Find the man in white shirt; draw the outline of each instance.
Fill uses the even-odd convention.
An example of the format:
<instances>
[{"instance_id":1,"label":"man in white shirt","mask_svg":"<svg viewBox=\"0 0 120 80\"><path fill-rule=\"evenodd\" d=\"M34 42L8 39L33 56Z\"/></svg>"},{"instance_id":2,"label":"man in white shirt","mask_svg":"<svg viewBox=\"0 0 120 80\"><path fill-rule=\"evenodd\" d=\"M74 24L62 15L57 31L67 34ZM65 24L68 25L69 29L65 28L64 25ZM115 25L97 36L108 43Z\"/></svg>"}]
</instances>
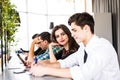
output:
<instances>
[{"instance_id":1,"label":"man in white shirt","mask_svg":"<svg viewBox=\"0 0 120 80\"><path fill-rule=\"evenodd\" d=\"M84 48L81 46L80 45L80 49L75 53L71 55L65 59L64 60L60 60L56 63L48 64L42 63L42 60L41 63L38 65L34 65L31 69L30 71L33 75L38 76L50 75L55 76L68 78L72 78L74 80L120 80L120 71L118 61L117 54L114 48L111 43L107 40L103 38L100 38L94 34L94 20L92 16L85 12L81 13L77 13L71 16L69 19L68 23L71 27L72 34L75 39L78 43L82 43L81 42L84 44ZM85 55L84 50L86 51L86 59L84 62Z\"/></svg>"}]
</instances>

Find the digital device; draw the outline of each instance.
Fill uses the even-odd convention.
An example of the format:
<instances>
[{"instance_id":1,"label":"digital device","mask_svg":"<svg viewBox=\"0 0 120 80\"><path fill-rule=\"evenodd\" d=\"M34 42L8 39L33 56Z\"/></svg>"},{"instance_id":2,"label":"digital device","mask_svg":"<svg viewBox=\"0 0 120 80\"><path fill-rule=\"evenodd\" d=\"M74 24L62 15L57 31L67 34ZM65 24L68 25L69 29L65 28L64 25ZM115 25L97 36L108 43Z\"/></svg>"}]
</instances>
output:
<instances>
[{"instance_id":1,"label":"digital device","mask_svg":"<svg viewBox=\"0 0 120 80\"><path fill-rule=\"evenodd\" d=\"M25 66L26 66L26 62L24 61L20 55L21 54L17 54L17 55L21 61L24 65Z\"/></svg>"},{"instance_id":2,"label":"digital device","mask_svg":"<svg viewBox=\"0 0 120 80\"><path fill-rule=\"evenodd\" d=\"M15 74L25 73L27 71L24 69L18 69L13 72Z\"/></svg>"}]
</instances>

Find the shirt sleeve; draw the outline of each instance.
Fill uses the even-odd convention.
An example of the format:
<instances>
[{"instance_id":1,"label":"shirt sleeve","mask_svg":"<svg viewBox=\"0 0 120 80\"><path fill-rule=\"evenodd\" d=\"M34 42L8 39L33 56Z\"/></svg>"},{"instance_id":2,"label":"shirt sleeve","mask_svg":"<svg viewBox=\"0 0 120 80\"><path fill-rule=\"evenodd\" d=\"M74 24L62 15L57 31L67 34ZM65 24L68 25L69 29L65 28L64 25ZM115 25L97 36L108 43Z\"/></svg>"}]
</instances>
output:
<instances>
[{"instance_id":1,"label":"shirt sleeve","mask_svg":"<svg viewBox=\"0 0 120 80\"><path fill-rule=\"evenodd\" d=\"M80 65L77 65L70 68L70 72L72 76L73 80L89 80L93 78L94 77L96 77L96 75L100 70L101 72L101 68L103 68L99 66L103 64L101 62L99 56L95 56L93 57L92 55L91 59L92 58L90 61L88 57L87 62ZM94 57L95 57L95 58L94 59Z\"/></svg>"},{"instance_id":2,"label":"shirt sleeve","mask_svg":"<svg viewBox=\"0 0 120 80\"><path fill-rule=\"evenodd\" d=\"M76 53L74 53L72 54L66 58L62 60L61 59L57 61L60 63L61 68L67 68L71 67L75 65L74 63L77 63L77 60L74 58L72 57L75 57Z\"/></svg>"},{"instance_id":3,"label":"shirt sleeve","mask_svg":"<svg viewBox=\"0 0 120 80\"><path fill-rule=\"evenodd\" d=\"M75 66L70 68L70 72L72 76L72 79L75 80L87 80L83 77L83 73L81 73L80 66Z\"/></svg>"},{"instance_id":4,"label":"shirt sleeve","mask_svg":"<svg viewBox=\"0 0 120 80\"><path fill-rule=\"evenodd\" d=\"M63 68L67 68L75 66L78 66L83 64L83 54L84 56L83 49L82 48L78 48L80 49L76 52L72 54L66 58L62 60L58 60L58 62L59 62L61 67Z\"/></svg>"}]
</instances>

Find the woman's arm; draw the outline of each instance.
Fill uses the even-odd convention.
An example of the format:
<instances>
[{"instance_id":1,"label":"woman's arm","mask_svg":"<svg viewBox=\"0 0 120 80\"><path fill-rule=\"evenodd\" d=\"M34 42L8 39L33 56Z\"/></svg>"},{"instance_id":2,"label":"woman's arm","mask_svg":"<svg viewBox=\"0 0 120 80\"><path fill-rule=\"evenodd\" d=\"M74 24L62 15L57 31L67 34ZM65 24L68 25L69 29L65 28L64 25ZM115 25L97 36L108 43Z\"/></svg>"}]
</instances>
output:
<instances>
[{"instance_id":1,"label":"woman's arm","mask_svg":"<svg viewBox=\"0 0 120 80\"><path fill-rule=\"evenodd\" d=\"M57 60L54 54L52 49L53 45L57 45L55 44L59 45L57 43L53 43L53 42L49 44L49 51L50 59L50 63L58 62L57 61Z\"/></svg>"}]
</instances>

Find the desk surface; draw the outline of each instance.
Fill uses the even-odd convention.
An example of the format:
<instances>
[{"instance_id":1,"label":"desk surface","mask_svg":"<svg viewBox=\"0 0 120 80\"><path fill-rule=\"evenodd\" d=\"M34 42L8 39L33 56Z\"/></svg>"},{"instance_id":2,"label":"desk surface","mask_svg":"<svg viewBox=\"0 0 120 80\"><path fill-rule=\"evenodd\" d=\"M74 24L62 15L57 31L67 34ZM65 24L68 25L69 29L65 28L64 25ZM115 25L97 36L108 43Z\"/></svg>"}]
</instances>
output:
<instances>
[{"instance_id":1,"label":"desk surface","mask_svg":"<svg viewBox=\"0 0 120 80\"><path fill-rule=\"evenodd\" d=\"M1 74L0 75L0 80L71 80L69 79L56 77L50 76L36 77L29 74L29 72L28 72L17 74L13 73L16 71L23 69L24 67L22 63L15 54L14 57L13 55L11 59L4 70L5 71Z\"/></svg>"}]
</instances>

